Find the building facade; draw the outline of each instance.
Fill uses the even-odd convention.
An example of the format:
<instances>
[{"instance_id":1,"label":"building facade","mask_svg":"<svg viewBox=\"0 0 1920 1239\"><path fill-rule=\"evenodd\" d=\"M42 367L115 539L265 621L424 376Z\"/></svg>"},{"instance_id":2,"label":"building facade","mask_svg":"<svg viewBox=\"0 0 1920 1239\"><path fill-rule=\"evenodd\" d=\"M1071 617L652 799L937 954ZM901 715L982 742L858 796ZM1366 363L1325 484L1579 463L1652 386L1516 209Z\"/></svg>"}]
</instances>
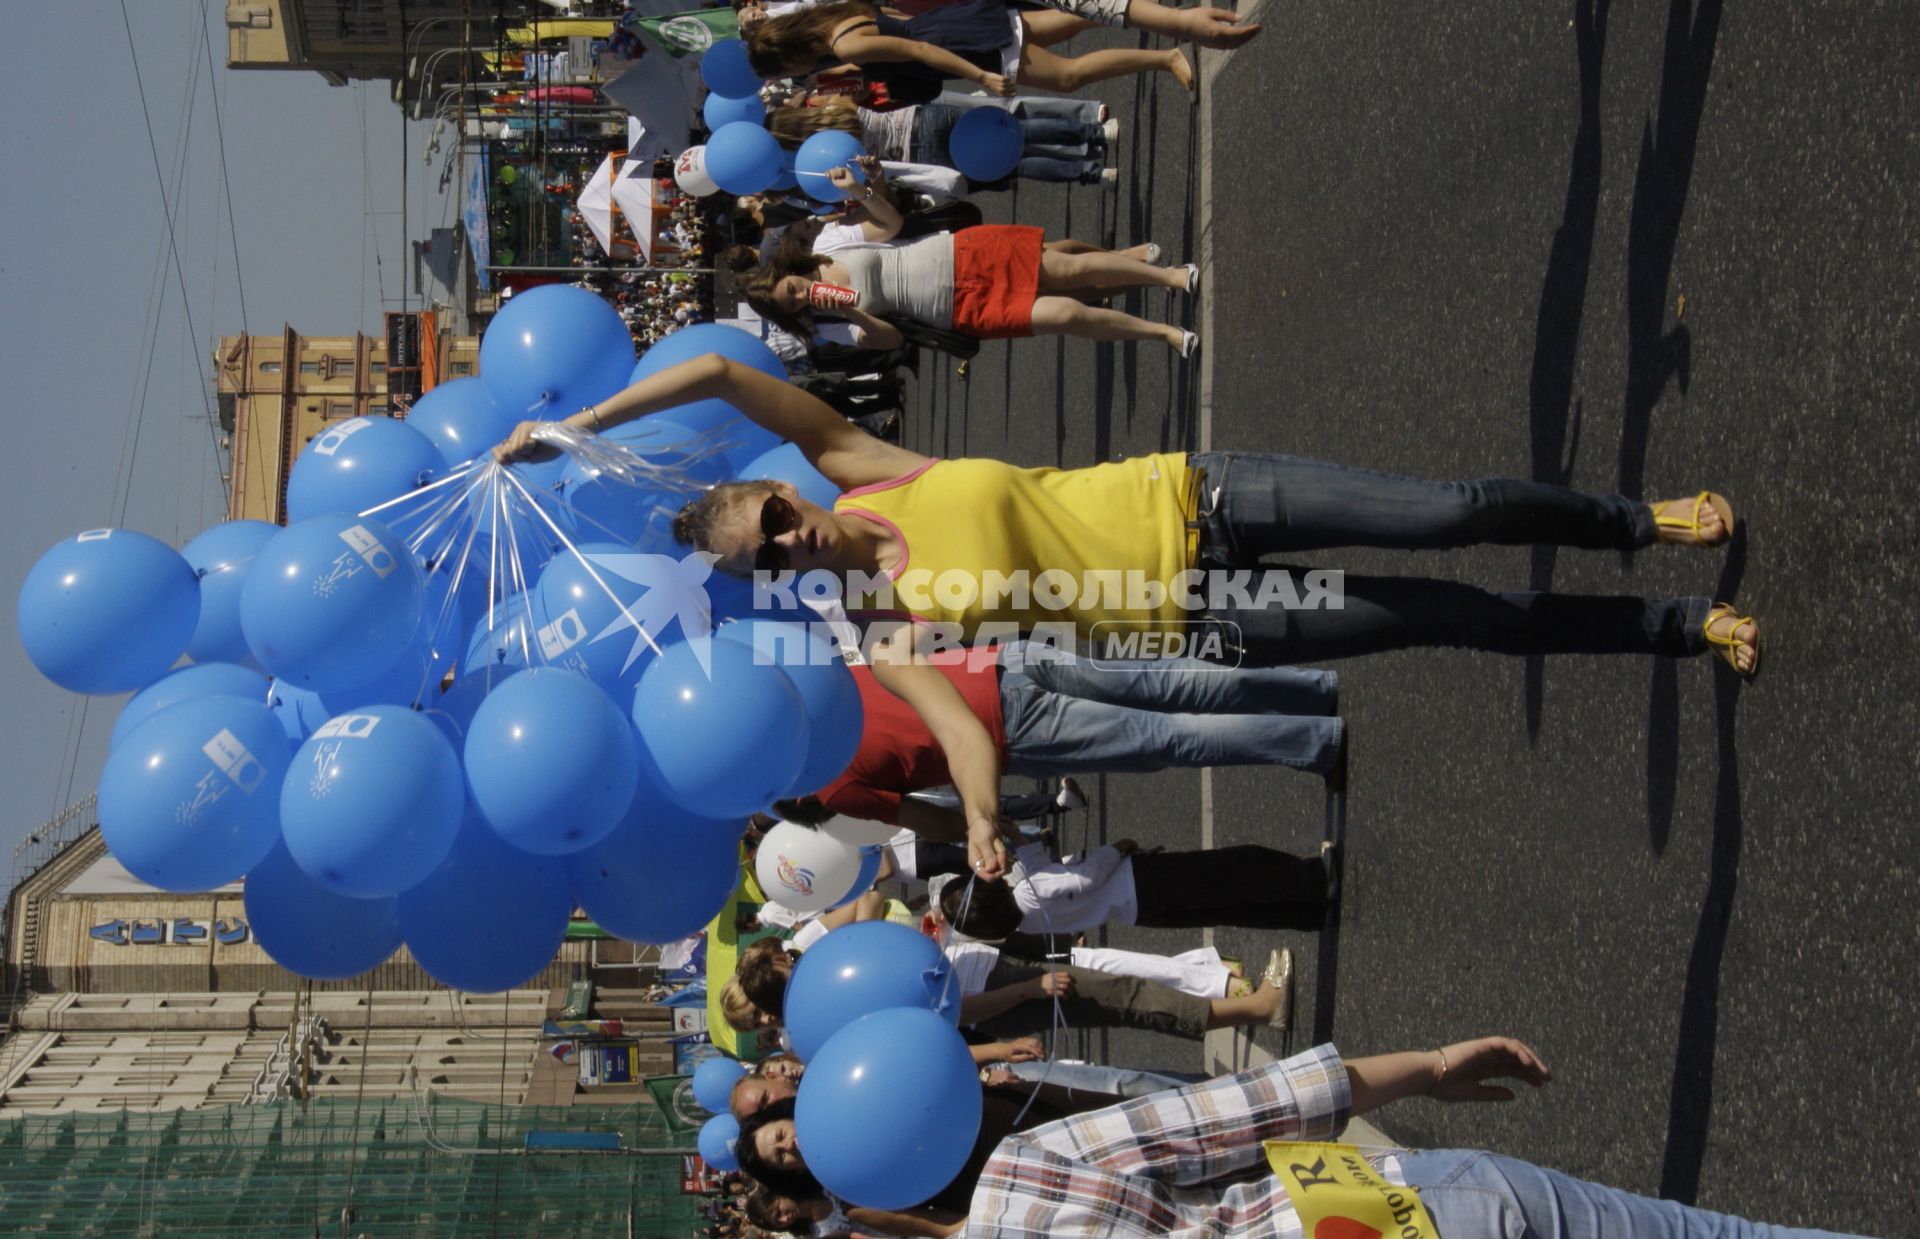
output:
<instances>
[{"instance_id":1,"label":"building facade","mask_svg":"<svg viewBox=\"0 0 1920 1239\"><path fill-rule=\"evenodd\" d=\"M491 43L497 21L513 21L542 6L517 0L230 0L225 11L228 68L251 70L293 70L317 72L333 86L354 80L383 80L393 83L395 99L407 97L413 66L440 49Z\"/></svg>"}]
</instances>

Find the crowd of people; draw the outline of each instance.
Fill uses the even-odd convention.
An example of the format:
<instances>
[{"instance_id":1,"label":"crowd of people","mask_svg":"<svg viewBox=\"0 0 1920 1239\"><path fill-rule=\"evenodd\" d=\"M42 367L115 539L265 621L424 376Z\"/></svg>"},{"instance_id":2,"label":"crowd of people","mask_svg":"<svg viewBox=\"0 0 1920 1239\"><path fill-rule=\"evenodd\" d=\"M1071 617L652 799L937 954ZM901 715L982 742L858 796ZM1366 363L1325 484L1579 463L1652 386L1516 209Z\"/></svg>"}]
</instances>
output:
<instances>
[{"instance_id":1,"label":"crowd of people","mask_svg":"<svg viewBox=\"0 0 1920 1239\"><path fill-rule=\"evenodd\" d=\"M790 148L829 128L860 138L868 153L829 174L848 204L824 218L794 194L747 195L730 204L737 287L758 314L789 335L803 374L790 384L715 355L673 366L567 419L588 434L699 399L721 398L796 447L841 494L821 507L781 480L722 483L685 508L674 533L734 576L810 573L841 583L836 614L856 630L864 730L846 772L809 795L768 806L747 841L777 822L830 831L837 816L894 828L876 883L903 883L904 906L872 888L829 913L798 915L771 904L737 927L758 933L720 993L727 1024L767 1049L731 1092L745 1221L713 1233L1049 1235L1806 1235L1629 1194L1490 1153L1331 1145L1349 1119L1407 1097L1495 1103L1551 1080L1549 1068L1525 1043L1498 1035L1358 1058L1324 1047L1212 1080L1050 1060L1038 1032L1125 1026L1192 1040L1218 1028L1287 1027L1291 1017L1292 951L1281 941L1249 965L1209 949L1165 957L1088 947L1085 936L1105 925L1230 926L1311 936L1339 914L1342 870L1337 846L1282 826L1270 844L1165 853L1123 840L1071 854L1060 847L1059 814L1086 803L1071 775L1234 764L1286 766L1344 791L1348 738L1335 671L1302 667L1392 649L1448 646L1517 655L1596 653L1675 659L1709 655L1742 678L1759 671L1761 626L1729 599L1490 592L1448 580L1275 567L1353 545L1421 551L1490 544L1629 550L1661 545L1705 563L1735 532L1733 504L1710 487L1650 502L1515 479L1432 481L1259 452L1160 453L1078 469L1027 469L984 458L929 459L851 422L817 376L883 373L928 345L965 354L981 340L1053 332L1102 340L1159 340L1190 359L1202 344L1194 331L1107 308L1108 296L1142 286L1191 295L1203 273L1150 245L1119 252L978 222L965 177L942 163L956 118L1030 86L1064 91L1122 73L1165 72L1190 85L1192 64L1178 47L1105 50L1075 58L1050 50L1093 24L1123 25L1208 46L1236 46L1259 32L1219 9L1172 9L1150 0L1051 0L1039 10L983 0L877 9L859 1L737 6L755 68L778 83L769 129ZM808 1065L788 1051L784 1016L796 958L845 926L891 915L940 942L981 1083L980 1130L964 1168L911 1209L879 1210L836 1197L810 1170L794 1107ZM1118 131L1098 108L1020 96L1021 177L1099 183ZM1090 662L1085 652L1102 632L1212 634L1211 656ZM1125 588L1039 593L907 588L910 577L1031 578L1129 578ZM495 451L503 461L542 451L527 423ZM1004 774L1038 779L1037 794L1003 797Z\"/></svg>"}]
</instances>

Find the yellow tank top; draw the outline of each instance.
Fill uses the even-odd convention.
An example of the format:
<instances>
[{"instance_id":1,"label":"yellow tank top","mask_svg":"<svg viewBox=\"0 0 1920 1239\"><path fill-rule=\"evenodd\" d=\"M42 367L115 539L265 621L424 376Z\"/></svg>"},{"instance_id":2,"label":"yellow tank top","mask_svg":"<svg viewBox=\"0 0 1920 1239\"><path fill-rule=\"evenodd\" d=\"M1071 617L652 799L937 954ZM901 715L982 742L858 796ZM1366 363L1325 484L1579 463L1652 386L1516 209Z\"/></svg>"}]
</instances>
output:
<instances>
[{"instance_id":1,"label":"yellow tank top","mask_svg":"<svg viewBox=\"0 0 1920 1239\"><path fill-rule=\"evenodd\" d=\"M835 512L860 515L892 526L906 551L892 575L893 597L890 607L850 596L850 609L902 611L922 620L958 626L969 644L981 636L981 625L992 624L991 637L1069 620L1082 635L1099 623L1123 631L1162 631L1187 614L1171 584L1192 565L1193 541L1188 524L1195 507L1185 453L1151 455L1081 469L1023 468L985 458L937 460L900 479L847 491L835 504Z\"/></svg>"}]
</instances>

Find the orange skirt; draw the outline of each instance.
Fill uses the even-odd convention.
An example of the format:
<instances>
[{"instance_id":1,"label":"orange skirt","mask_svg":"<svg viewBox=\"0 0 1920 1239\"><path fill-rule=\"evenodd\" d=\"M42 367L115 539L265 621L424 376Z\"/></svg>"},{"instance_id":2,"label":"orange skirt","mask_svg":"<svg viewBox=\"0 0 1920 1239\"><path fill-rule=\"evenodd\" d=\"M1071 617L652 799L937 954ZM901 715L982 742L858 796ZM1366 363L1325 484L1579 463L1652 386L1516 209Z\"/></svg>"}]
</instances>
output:
<instances>
[{"instance_id":1,"label":"orange skirt","mask_svg":"<svg viewBox=\"0 0 1920 1239\"><path fill-rule=\"evenodd\" d=\"M1031 336L1031 312L1038 292L1043 230L1037 227L980 225L954 232L954 286L952 329L959 333L981 339Z\"/></svg>"}]
</instances>

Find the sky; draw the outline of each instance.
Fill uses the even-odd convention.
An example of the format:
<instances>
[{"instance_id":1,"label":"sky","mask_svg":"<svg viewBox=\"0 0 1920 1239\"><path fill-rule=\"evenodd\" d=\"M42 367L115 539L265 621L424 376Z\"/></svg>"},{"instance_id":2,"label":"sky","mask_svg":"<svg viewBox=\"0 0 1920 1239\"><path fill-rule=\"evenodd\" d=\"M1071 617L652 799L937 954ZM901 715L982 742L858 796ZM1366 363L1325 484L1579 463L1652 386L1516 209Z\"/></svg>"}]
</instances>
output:
<instances>
[{"instance_id":1,"label":"sky","mask_svg":"<svg viewBox=\"0 0 1920 1239\"><path fill-rule=\"evenodd\" d=\"M6 306L0 351L13 430L0 574L11 599L37 558L65 536L108 525L140 530L178 547L224 517L226 496L214 447L211 353L218 336L294 329L312 335L381 332L383 310L422 307L411 291L408 241L456 220L457 204L436 189L443 160L456 143L449 130L431 164L422 160L433 125L406 121L383 82L330 87L314 72L227 71L221 0L63 0L55 4L0 3L0 41L16 50L0 85L11 123L0 128L0 287ZM0 641L0 678L11 720L0 768L7 790L0 818L0 876L8 871L16 844L61 808L94 790L122 697L83 698L46 682L24 657L11 604Z\"/></svg>"}]
</instances>

